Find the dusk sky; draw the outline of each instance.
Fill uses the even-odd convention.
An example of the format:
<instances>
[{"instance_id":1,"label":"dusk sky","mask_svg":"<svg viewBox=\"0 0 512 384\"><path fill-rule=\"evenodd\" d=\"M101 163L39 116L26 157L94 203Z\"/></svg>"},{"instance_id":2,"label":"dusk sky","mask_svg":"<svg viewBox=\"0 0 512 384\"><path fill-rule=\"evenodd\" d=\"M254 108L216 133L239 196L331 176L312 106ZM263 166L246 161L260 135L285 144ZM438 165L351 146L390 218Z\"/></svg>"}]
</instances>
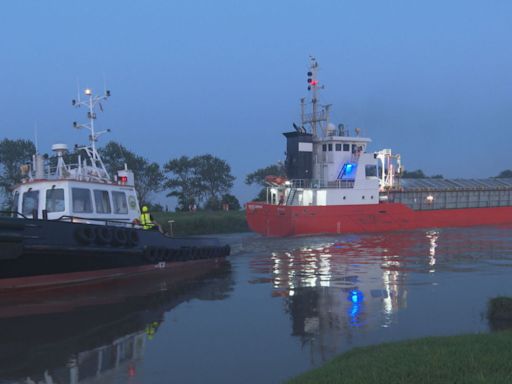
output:
<instances>
[{"instance_id":1,"label":"dusk sky","mask_svg":"<svg viewBox=\"0 0 512 384\"><path fill-rule=\"evenodd\" d=\"M243 204L255 196L258 190L244 185L245 174L284 159L285 141L281 133L292 129L292 122L299 122L299 99L307 95L306 75L309 55L315 56L320 64L320 80L326 87L320 102L332 103L332 121L363 130L361 135L372 137L371 150L390 148L401 155L406 170L422 169L426 174L442 174L446 177L489 177L512 167L512 114L512 1L302 1L298 0L252 1L59 1L3 1L0 17L1 50L0 137L33 139L37 123L40 152L49 152L52 143L86 143L86 133L72 129L72 121L84 121L86 111L71 108L71 99L75 98L77 83L102 92L104 79L112 94L97 122L99 129L112 129L111 133L101 138L100 146L113 139L150 160L163 163L172 158L210 153L228 161L237 179L233 191Z\"/></svg>"}]
</instances>

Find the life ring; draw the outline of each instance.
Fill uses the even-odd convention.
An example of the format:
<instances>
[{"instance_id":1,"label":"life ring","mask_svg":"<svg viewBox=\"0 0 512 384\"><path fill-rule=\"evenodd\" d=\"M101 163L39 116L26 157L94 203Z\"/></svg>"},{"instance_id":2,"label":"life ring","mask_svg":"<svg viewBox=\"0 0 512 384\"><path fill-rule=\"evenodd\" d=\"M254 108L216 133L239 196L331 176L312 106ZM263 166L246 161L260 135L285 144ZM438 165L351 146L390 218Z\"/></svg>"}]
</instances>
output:
<instances>
[{"instance_id":1,"label":"life ring","mask_svg":"<svg viewBox=\"0 0 512 384\"><path fill-rule=\"evenodd\" d=\"M113 236L112 231L110 228L103 226L96 228L95 234L96 236L96 242L99 244L110 244L112 241Z\"/></svg>"},{"instance_id":2,"label":"life ring","mask_svg":"<svg viewBox=\"0 0 512 384\"><path fill-rule=\"evenodd\" d=\"M95 232L93 227L87 226L81 226L76 229L74 234L77 241L82 244L87 245L91 243L95 240Z\"/></svg>"},{"instance_id":3,"label":"life ring","mask_svg":"<svg viewBox=\"0 0 512 384\"><path fill-rule=\"evenodd\" d=\"M128 238L127 232L124 229L120 228L115 228L113 231L112 244L116 246L123 246L127 244Z\"/></svg>"}]
</instances>

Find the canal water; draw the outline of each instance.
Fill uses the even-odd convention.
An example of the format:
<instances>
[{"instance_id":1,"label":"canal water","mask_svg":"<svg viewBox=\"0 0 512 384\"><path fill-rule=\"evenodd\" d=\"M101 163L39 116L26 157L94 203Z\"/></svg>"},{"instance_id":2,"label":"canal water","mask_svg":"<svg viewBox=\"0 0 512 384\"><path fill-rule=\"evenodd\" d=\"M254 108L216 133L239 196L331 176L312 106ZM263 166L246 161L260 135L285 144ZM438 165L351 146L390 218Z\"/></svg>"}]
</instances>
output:
<instances>
[{"instance_id":1,"label":"canal water","mask_svg":"<svg viewBox=\"0 0 512 384\"><path fill-rule=\"evenodd\" d=\"M232 246L232 255L227 262L217 264L177 281L161 275L119 283L81 288L70 288L0 298L0 383L279 383L293 376L322 364L340 353L359 346L426 336L489 332L489 326L485 315L487 300L498 295L512 295L512 226L409 231L377 234L323 236L282 239L266 239L253 234L228 235L224 237Z\"/></svg>"}]
</instances>

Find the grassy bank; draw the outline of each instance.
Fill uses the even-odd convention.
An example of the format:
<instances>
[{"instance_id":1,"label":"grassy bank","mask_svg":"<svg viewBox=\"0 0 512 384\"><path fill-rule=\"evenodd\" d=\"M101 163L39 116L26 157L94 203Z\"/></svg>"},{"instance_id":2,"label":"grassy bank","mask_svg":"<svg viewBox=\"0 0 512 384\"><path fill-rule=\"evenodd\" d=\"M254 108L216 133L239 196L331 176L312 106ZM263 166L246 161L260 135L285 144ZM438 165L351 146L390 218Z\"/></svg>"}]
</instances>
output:
<instances>
[{"instance_id":1,"label":"grassy bank","mask_svg":"<svg viewBox=\"0 0 512 384\"><path fill-rule=\"evenodd\" d=\"M249 229L245 217L245 211L231 211L227 212L223 211L214 212L210 211L197 211L195 212L161 212L153 214L154 218L163 226L167 232L169 229L169 220L175 220L172 224L174 235L192 235L215 234L226 233L247 232Z\"/></svg>"},{"instance_id":2,"label":"grassy bank","mask_svg":"<svg viewBox=\"0 0 512 384\"><path fill-rule=\"evenodd\" d=\"M290 384L319 383L345 383L349 384L386 383L416 383L512 383L512 331L503 331L495 333L446 337L431 337L417 340L387 344L355 349L336 358L322 367L309 372L289 381Z\"/></svg>"},{"instance_id":3,"label":"grassy bank","mask_svg":"<svg viewBox=\"0 0 512 384\"><path fill-rule=\"evenodd\" d=\"M395 384L408 383L512 383L512 297L497 297L488 301L487 316L491 329L501 331L488 334L468 335L445 337L434 337L395 343L391 343L355 349L339 356L322 367L304 374L289 381L290 384L321 383L343 383L348 384L391 383Z\"/></svg>"}]
</instances>

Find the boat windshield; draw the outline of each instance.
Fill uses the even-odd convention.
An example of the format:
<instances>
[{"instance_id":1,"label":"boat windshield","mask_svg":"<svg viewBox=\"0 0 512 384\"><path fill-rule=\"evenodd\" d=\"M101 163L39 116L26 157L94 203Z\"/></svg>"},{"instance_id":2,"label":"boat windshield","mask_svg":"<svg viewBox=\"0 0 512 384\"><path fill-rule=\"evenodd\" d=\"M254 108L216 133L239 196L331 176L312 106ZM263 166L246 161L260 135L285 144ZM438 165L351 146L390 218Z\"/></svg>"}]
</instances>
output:
<instances>
[{"instance_id":1,"label":"boat windshield","mask_svg":"<svg viewBox=\"0 0 512 384\"><path fill-rule=\"evenodd\" d=\"M34 211L38 211L39 201L39 191L28 191L23 194L22 210L22 214L26 216L30 216L32 215Z\"/></svg>"},{"instance_id":2,"label":"boat windshield","mask_svg":"<svg viewBox=\"0 0 512 384\"><path fill-rule=\"evenodd\" d=\"M12 203L11 207L11 211L14 212L18 212L19 202L19 193L17 190L14 194Z\"/></svg>"}]
</instances>

